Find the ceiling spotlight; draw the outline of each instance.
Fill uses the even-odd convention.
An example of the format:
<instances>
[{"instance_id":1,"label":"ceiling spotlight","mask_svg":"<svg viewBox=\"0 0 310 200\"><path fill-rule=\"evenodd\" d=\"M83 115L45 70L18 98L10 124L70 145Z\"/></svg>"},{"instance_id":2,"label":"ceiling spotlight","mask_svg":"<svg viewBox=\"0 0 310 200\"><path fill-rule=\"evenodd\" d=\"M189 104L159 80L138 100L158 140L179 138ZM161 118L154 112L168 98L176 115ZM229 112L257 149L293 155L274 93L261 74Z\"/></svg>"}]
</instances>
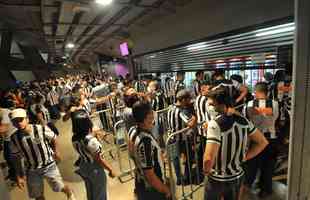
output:
<instances>
[{"instance_id":1,"label":"ceiling spotlight","mask_svg":"<svg viewBox=\"0 0 310 200\"><path fill-rule=\"evenodd\" d=\"M66 46L66 47L71 49L75 47L76 46L72 43L68 43Z\"/></svg>"},{"instance_id":2,"label":"ceiling spotlight","mask_svg":"<svg viewBox=\"0 0 310 200\"><path fill-rule=\"evenodd\" d=\"M100 4L105 6L111 4L113 0L96 0L94 1L98 4Z\"/></svg>"}]
</instances>

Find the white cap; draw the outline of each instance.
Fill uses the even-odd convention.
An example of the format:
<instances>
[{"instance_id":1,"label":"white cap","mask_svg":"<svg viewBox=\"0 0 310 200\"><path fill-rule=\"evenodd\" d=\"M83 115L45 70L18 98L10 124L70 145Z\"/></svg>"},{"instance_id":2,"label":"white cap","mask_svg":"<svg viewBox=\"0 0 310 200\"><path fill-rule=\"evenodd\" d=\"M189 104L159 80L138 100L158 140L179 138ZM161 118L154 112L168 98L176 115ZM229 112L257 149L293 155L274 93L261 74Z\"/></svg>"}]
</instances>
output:
<instances>
[{"instance_id":1,"label":"white cap","mask_svg":"<svg viewBox=\"0 0 310 200\"><path fill-rule=\"evenodd\" d=\"M15 110L11 111L10 115L11 119L18 118L26 118L27 116L26 110L25 110L21 108L16 108L18 109L13 109Z\"/></svg>"}]
</instances>

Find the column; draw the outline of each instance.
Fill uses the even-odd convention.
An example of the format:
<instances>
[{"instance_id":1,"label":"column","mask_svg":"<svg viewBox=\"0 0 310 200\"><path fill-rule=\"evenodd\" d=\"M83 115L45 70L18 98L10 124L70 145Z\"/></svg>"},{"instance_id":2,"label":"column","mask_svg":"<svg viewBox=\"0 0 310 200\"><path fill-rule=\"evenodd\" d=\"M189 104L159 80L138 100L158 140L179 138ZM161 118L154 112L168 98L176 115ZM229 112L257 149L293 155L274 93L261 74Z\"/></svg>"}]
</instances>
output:
<instances>
[{"instance_id":1,"label":"column","mask_svg":"<svg viewBox=\"0 0 310 200\"><path fill-rule=\"evenodd\" d=\"M13 75L11 74L9 64L10 59L10 55L12 40L12 33L9 31L3 31L1 34L0 56L0 88L5 88L15 86L15 79Z\"/></svg>"},{"instance_id":2,"label":"column","mask_svg":"<svg viewBox=\"0 0 310 200\"><path fill-rule=\"evenodd\" d=\"M294 57L293 80L294 85L293 108L294 114L291 125L290 154L289 183L288 200L306 200L310 199L310 61L310 11L310 0L295 0L295 18L296 28L294 52Z\"/></svg>"}]
</instances>

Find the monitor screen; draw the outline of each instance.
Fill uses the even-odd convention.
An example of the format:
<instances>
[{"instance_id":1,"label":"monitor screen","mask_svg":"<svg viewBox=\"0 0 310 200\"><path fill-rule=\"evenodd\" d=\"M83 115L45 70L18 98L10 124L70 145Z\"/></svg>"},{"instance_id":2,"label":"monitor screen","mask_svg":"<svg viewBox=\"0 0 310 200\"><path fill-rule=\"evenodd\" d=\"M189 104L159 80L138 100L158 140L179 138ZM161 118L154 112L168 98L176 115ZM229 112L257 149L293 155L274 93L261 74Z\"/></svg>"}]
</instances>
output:
<instances>
[{"instance_id":1,"label":"monitor screen","mask_svg":"<svg viewBox=\"0 0 310 200\"><path fill-rule=\"evenodd\" d=\"M129 51L127 42L123 42L125 43L120 44L120 48L121 54L122 56L126 56L129 55Z\"/></svg>"}]
</instances>

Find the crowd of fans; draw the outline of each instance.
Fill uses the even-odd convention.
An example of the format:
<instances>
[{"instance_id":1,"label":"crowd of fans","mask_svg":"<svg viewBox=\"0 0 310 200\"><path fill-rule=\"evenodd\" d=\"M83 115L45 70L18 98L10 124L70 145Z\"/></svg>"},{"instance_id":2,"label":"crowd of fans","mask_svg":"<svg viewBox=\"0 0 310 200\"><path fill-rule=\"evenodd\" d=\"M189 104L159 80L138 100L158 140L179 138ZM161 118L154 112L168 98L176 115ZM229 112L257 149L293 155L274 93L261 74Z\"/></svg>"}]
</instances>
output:
<instances>
[{"instance_id":1,"label":"crowd of fans","mask_svg":"<svg viewBox=\"0 0 310 200\"><path fill-rule=\"evenodd\" d=\"M7 179L17 184L22 189L27 182L29 197L40 200L44 198L43 178L47 179L48 183L55 192L62 192L71 200L75 199L72 189L64 184L57 166L60 156L57 143L57 136L61 134L55 125L56 120L72 120L72 143L79 157L75 164L76 171L85 182L88 199L107 200L107 180L105 170L112 179L118 174L101 155L103 148L97 137L97 130L104 129L109 131L117 121L124 120L129 138L128 151L135 164L135 194L138 200L153 199L171 199L171 189L165 183L163 177L163 166L166 149L165 139L170 134L188 127L192 130L189 134L179 134L169 142L177 147L177 155L172 159L177 185L201 184L204 177L208 177L205 189L205 200L230 200L239 199L244 189L251 190L260 170L259 179L260 197L264 198L272 193L272 176L280 146L287 142L291 113L291 101L292 85L289 70L278 70L274 76L266 73L264 82L257 82L254 91L250 91L240 75L233 75L226 79L224 70L216 70L213 74L211 80L205 80L204 71L198 71L192 85L187 88L184 82L185 72L177 72L175 77L167 77L163 81L160 76L143 78L117 77L116 79L103 74L81 74L22 84L15 88L1 91L1 122L0 131L4 156L9 172ZM109 108L111 115L100 114L100 124L94 122L92 113L97 110L103 110ZM199 169L198 177L190 177L194 166ZM165 118L156 114L163 109L167 110ZM194 157L194 152L198 152L198 164ZM166 130L164 124L168 125Z\"/></svg>"}]
</instances>

